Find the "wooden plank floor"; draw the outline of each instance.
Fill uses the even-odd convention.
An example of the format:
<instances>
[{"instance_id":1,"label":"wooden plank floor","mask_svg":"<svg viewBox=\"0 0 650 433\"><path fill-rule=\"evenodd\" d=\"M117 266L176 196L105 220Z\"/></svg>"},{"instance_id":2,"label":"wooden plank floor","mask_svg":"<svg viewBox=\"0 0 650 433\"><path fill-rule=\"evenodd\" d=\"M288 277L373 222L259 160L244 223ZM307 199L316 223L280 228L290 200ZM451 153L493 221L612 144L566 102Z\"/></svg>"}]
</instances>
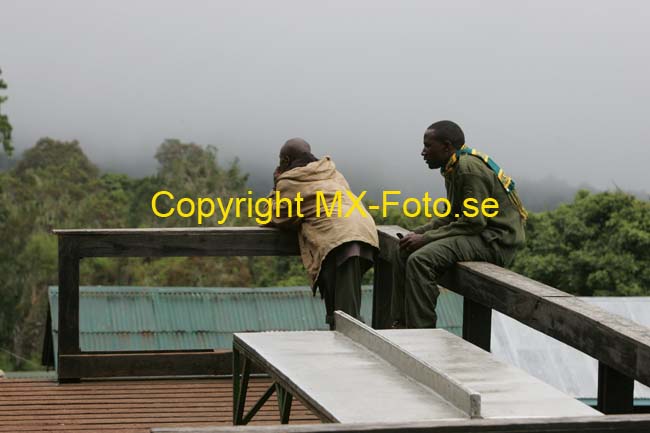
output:
<instances>
[{"instance_id":1,"label":"wooden plank floor","mask_svg":"<svg viewBox=\"0 0 650 433\"><path fill-rule=\"evenodd\" d=\"M75 384L59 384L53 380L13 379L0 379L0 432L54 432L71 431L75 432L148 433L151 427L232 425L232 379L208 379L174 379L103 381L82 382ZM256 416L251 424L279 424L277 401L274 395ZM272 382L267 379L250 379L247 407L252 406ZM313 414L294 399L291 422L304 424L320 422Z\"/></svg>"}]
</instances>

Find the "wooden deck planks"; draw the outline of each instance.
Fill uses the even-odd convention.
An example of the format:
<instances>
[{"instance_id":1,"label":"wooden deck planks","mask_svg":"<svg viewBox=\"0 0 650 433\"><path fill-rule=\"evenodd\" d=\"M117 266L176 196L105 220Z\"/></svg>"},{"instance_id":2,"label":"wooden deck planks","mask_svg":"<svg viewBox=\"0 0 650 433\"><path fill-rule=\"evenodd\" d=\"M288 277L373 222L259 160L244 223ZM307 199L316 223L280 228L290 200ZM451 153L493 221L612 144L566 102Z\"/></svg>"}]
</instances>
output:
<instances>
[{"instance_id":1,"label":"wooden deck planks","mask_svg":"<svg viewBox=\"0 0 650 433\"><path fill-rule=\"evenodd\" d=\"M203 426L232 425L232 381L228 378L194 379L116 380L60 384L53 380L15 379L0 379L0 432L63 432L148 433L152 427L191 426L198 427ZM277 400L274 395L256 416L251 424L266 425L279 424ZM318 419L298 401L294 400L291 422L304 424L319 423ZM251 407L270 385L270 379L251 379L247 402L247 409Z\"/></svg>"}]
</instances>

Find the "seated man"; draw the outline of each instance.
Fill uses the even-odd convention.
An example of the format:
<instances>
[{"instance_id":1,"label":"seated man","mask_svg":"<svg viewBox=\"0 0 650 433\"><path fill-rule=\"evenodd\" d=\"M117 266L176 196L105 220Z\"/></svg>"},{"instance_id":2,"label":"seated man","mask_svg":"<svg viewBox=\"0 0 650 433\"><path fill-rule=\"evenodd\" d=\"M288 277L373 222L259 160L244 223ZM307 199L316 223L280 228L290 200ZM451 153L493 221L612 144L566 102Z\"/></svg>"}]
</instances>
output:
<instances>
[{"instance_id":1,"label":"seated man","mask_svg":"<svg viewBox=\"0 0 650 433\"><path fill-rule=\"evenodd\" d=\"M458 261L484 261L503 266L508 265L514 257L515 251L525 241L524 224L527 214L514 188L514 181L509 177L487 156L466 146L464 134L458 125L450 121L440 121L429 126L424 135L424 147L421 153L430 169L441 169L451 210L445 218L433 218L431 222L415 229L400 240L399 251L394 259L392 313L395 327L418 328L435 328L437 318L435 309L439 292L437 286L438 278ZM498 203L498 209L489 209L489 214L499 212L487 218L481 211L481 205L486 198L494 198ZM462 211L475 214L463 204L467 198L477 199L472 205L480 211L476 216L468 216Z\"/></svg>"},{"instance_id":2,"label":"seated man","mask_svg":"<svg viewBox=\"0 0 650 433\"><path fill-rule=\"evenodd\" d=\"M300 210L303 216L298 216L295 209L288 215L287 203L281 199L279 204L273 201L273 217L269 225L284 228L297 229L302 261L308 273L314 294L317 286L326 305L326 320L332 330L334 326L333 311L340 310L356 318L360 318L362 276L372 264L374 254L378 246L378 235L373 219L364 208L365 218L357 208L345 216L353 204L349 185L341 173L336 170L334 162L327 156L319 160L311 152L310 146L304 139L294 138L283 144L280 153L280 164L274 172L275 187L269 197L274 198L277 190L282 198L294 199L298 192L303 199ZM340 196L341 217L337 216L337 211L327 217L321 201L320 216L317 216L317 192L321 193L330 209L339 190ZM276 213L276 207L280 205L280 217Z\"/></svg>"}]
</instances>

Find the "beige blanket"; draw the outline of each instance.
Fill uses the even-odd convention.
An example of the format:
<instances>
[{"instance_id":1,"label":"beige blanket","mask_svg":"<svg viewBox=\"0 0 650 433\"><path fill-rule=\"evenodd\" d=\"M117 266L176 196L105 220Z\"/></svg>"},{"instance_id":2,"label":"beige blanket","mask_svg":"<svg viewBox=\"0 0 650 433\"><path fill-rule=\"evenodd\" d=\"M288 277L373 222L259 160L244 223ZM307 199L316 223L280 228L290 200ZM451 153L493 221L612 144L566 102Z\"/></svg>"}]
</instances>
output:
<instances>
[{"instance_id":1,"label":"beige blanket","mask_svg":"<svg viewBox=\"0 0 650 433\"><path fill-rule=\"evenodd\" d=\"M280 217L276 216L277 203L273 200L273 217L269 225L285 228L297 228L302 261L309 275L313 288L319 275L322 263L326 256L333 248L350 241L362 241L378 249L378 237L376 227L371 216L360 201L356 205L357 196L352 193L348 183L341 173L337 171L334 163L328 156L302 167L294 168L279 175L275 190L280 192L281 197L293 200L298 192L304 200L301 204L302 217L297 216L295 202L292 206L292 216L288 215L288 204L283 201L280 206ZM338 206L333 208L334 212L330 217L326 216L325 205L332 210L333 202L340 203L341 217L338 217ZM338 192L340 192L340 201L335 201ZM317 216L317 204L320 209L320 216ZM270 197L275 198L274 192Z\"/></svg>"}]
</instances>

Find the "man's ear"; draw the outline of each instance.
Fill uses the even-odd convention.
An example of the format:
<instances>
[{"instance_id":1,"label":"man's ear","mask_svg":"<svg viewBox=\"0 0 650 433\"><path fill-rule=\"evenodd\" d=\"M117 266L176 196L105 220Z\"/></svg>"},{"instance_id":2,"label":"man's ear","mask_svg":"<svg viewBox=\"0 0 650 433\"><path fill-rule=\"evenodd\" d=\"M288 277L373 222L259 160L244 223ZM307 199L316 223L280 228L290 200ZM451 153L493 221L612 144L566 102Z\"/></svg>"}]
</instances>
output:
<instances>
[{"instance_id":1,"label":"man's ear","mask_svg":"<svg viewBox=\"0 0 650 433\"><path fill-rule=\"evenodd\" d=\"M280 157L280 162L279 166L282 171L284 171L286 170L290 163L290 158L287 156L285 155Z\"/></svg>"}]
</instances>

